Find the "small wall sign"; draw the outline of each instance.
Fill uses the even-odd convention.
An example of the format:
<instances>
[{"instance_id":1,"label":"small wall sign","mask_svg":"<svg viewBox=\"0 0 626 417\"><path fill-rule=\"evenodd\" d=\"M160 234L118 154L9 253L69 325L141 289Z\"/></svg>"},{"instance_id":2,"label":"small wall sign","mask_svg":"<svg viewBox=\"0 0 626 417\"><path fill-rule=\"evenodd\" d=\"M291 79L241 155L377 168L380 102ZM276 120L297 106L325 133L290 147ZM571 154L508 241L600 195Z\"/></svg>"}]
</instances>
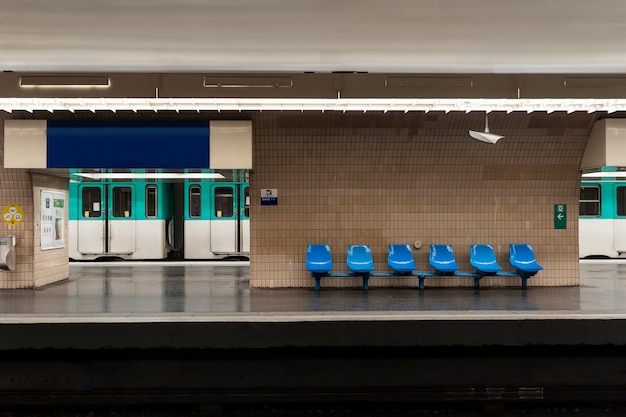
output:
<instances>
[{"instance_id":1,"label":"small wall sign","mask_svg":"<svg viewBox=\"0 0 626 417\"><path fill-rule=\"evenodd\" d=\"M566 204L554 204L554 229L566 229L567 215Z\"/></svg>"},{"instance_id":2,"label":"small wall sign","mask_svg":"<svg viewBox=\"0 0 626 417\"><path fill-rule=\"evenodd\" d=\"M278 203L278 194L277 189L262 189L261 192L261 205L277 205Z\"/></svg>"},{"instance_id":3,"label":"small wall sign","mask_svg":"<svg viewBox=\"0 0 626 417\"><path fill-rule=\"evenodd\" d=\"M9 204L4 207L2 213L3 219L5 223L13 226L18 224L22 222L24 218L24 214L23 210L19 205L13 204Z\"/></svg>"}]
</instances>

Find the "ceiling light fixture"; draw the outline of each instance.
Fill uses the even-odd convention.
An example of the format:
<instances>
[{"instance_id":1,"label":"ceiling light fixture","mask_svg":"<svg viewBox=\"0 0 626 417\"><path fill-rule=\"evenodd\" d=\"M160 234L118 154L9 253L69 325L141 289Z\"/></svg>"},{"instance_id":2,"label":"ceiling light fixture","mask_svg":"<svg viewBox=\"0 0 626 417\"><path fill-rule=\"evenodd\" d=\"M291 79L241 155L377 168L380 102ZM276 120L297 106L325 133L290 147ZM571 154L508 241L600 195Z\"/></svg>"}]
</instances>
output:
<instances>
[{"instance_id":1,"label":"ceiling light fixture","mask_svg":"<svg viewBox=\"0 0 626 417\"><path fill-rule=\"evenodd\" d=\"M485 128L484 132L475 131L469 130L469 135L474 139L484 142L494 144L505 136L494 134L489 132L488 119L488 114L486 111L485 116Z\"/></svg>"},{"instance_id":2,"label":"ceiling light fixture","mask_svg":"<svg viewBox=\"0 0 626 417\"><path fill-rule=\"evenodd\" d=\"M568 99L564 100L548 99L376 99L318 99L216 98L182 98L178 99L166 98L0 98L0 108L7 112L25 110L63 111L71 108L77 111L170 111L297 111L327 111L390 112L463 111L500 111L510 113L516 111L531 112L546 112L605 111L609 112L626 111L626 99Z\"/></svg>"},{"instance_id":3,"label":"ceiling light fixture","mask_svg":"<svg viewBox=\"0 0 626 417\"><path fill-rule=\"evenodd\" d=\"M74 175L86 178L95 179L148 179L152 180L161 179L222 179L226 178L222 174L216 173L74 173Z\"/></svg>"},{"instance_id":4,"label":"ceiling light fixture","mask_svg":"<svg viewBox=\"0 0 626 417\"><path fill-rule=\"evenodd\" d=\"M69 76L61 75L55 76L36 75L32 76L24 76L20 77L19 84L20 88L39 88L48 89L52 88L65 89L70 88L74 89L109 88L111 85L110 77L106 76L91 75L87 76Z\"/></svg>"},{"instance_id":5,"label":"ceiling light fixture","mask_svg":"<svg viewBox=\"0 0 626 417\"><path fill-rule=\"evenodd\" d=\"M611 172L600 171L596 172L587 172L580 175L584 178L618 178L625 179L626 177L626 171L615 171Z\"/></svg>"}]
</instances>

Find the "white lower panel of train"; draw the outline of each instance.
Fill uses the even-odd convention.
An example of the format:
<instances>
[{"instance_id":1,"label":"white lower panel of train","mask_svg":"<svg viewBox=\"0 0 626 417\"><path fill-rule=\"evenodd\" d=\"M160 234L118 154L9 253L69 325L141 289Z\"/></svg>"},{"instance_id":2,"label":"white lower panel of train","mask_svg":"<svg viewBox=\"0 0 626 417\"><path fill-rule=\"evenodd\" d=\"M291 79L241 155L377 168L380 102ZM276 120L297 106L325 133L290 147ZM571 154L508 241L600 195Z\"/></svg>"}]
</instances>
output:
<instances>
[{"instance_id":1,"label":"white lower panel of train","mask_svg":"<svg viewBox=\"0 0 626 417\"><path fill-rule=\"evenodd\" d=\"M239 228L237 220L219 220L215 221L207 220L193 220L189 221L185 221L184 238L184 259L208 259L223 258L229 255L249 255L250 249L250 227L249 220L243 220L239 222Z\"/></svg>"},{"instance_id":2,"label":"white lower panel of train","mask_svg":"<svg viewBox=\"0 0 626 417\"><path fill-rule=\"evenodd\" d=\"M626 219L579 219L579 256L582 258L593 256L601 256L613 258L626 258Z\"/></svg>"},{"instance_id":3,"label":"white lower panel of train","mask_svg":"<svg viewBox=\"0 0 626 417\"><path fill-rule=\"evenodd\" d=\"M163 259L167 257L168 250L166 242L165 221L161 220L130 221L126 220L108 221L108 234L105 228L105 221L91 220L89 221L69 221L69 257L76 260L92 260L105 256L118 256L125 259Z\"/></svg>"}]
</instances>

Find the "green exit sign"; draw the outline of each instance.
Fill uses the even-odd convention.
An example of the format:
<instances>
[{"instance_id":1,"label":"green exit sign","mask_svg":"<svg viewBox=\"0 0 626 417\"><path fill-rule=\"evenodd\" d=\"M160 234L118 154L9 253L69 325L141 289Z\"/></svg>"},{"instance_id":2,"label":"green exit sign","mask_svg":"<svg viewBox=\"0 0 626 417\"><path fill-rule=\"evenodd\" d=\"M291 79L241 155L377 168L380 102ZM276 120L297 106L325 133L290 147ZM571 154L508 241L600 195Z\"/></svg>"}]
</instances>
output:
<instances>
[{"instance_id":1,"label":"green exit sign","mask_svg":"<svg viewBox=\"0 0 626 417\"><path fill-rule=\"evenodd\" d=\"M566 229L567 213L567 209L566 204L554 204L554 229Z\"/></svg>"}]
</instances>

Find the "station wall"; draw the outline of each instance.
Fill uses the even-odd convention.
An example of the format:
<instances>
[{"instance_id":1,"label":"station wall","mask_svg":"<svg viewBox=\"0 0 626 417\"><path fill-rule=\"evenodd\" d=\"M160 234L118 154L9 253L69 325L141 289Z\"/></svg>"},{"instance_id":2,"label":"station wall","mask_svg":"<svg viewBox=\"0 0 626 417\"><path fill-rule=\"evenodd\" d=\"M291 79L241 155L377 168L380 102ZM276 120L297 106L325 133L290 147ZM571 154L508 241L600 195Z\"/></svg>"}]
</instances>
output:
<instances>
[{"instance_id":1,"label":"station wall","mask_svg":"<svg viewBox=\"0 0 626 417\"><path fill-rule=\"evenodd\" d=\"M428 246L432 243L452 244L462 270L469 271L469 244L486 243L493 245L500 264L508 270L508 244L513 243L530 243L545 269L529 281L529 286L573 286L579 284L578 231L579 165L597 114L584 112L564 113L490 113L489 118L490 130L506 137L494 145L472 140L467 131L484 129L484 113L474 112L385 113L377 112L265 112L191 112L179 115L172 112L117 112L78 113L16 112L1 117L68 120L253 120L253 168L250 174L251 200L251 287L313 287L313 280L304 265L307 243L326 243L331 246L335 271L346 271L345 260L347 244L368 244L372 248L377 271L386 271L386 246L390 243L422 244L414 253L419 270L428 271ZM57 259L35 258L36 234L34 199L37 187L64 187L25 170L0 168L1 201L21 203L28 214L19 232L18 265L22 255L25 263L14 273L0 273L1 288L32 287L34 282L45 283L64 274L56 263L67 259L66 253ZM473 284L469 278L427 278L426 285L463 286ZM369 285L417 285L417 278L372 278ZM554 204L567 205L567 229L554 229ZM485 277L480 286L520 286L519 279ZM266 188L278 191L278 205L261 205L261 194ZM323 286L360 286L360 279L324 279ZM33 279L33 270L38 263L51 277L42 272ZM2 223L0 233L11 234L16 230Z\"/></svg>"},{"instance_id":2,"label":"station wall","mask_svg":"<svg viewBox=\"0 0 626 417\"><path fill-rule=\"evenodd\" d=\"M32 172L22 169L12 169L4 168L4 129L0 129L0 211L10 205L18 206L23 212L23 221L11 223L4 221L0 221L0 236L6 236L15 235L17 241L15 263L15 269L11 271L0 270L0 289L35 288L65 279L69 277L68 249L67 245L51 249L41 249L41 209L40 198L42 190L64 193L67 202L68 180L57 176ZM64 209L63 235L68 236L68 211L66 202ZM0 112L0 120L5 119Z\"/></svg>"},{"instance_id":3,"label":"station wall","mask_svg":"<svg viewBox=\"0 0 626 417\"><path fill-rule=\"evenodd\" d=\"M471 112L389 113L274 113L264 112L253 117L253 170L251 174L252 220L251 287L312 287L313 280L305 267L306 246L310 243L327 243L332 248L334 271L347 271L345 260L347 244L368 244L372 249L376 270L386 271L386 248L389 243L421 243L421 249L413 249L419 270L429 271L428 248L431 243L452 244L461 270L469 272L469 244L484 243L493 245L500 264L509 272L508 247L509 243L530 243L545 269L529 280L529 286L574 286L579 284L578 231L579 165L596 115L584 113L490 113L489 118L490 131L506 136L494 145L471 140L467 129L484 130L484 113ZM447 286L473 285L470 278L427 278L426 285ZM370 285L417 285L417 278L371 278ZM554 204L567 204L567 229L554 229ZM277 206L264 205L253 195L264 189L277 189ZM520 286L520 279L485 277L480 286ZM360 278L329 278L321 281L323 287L360 285Z\"/></svg>"}]
</instances>

